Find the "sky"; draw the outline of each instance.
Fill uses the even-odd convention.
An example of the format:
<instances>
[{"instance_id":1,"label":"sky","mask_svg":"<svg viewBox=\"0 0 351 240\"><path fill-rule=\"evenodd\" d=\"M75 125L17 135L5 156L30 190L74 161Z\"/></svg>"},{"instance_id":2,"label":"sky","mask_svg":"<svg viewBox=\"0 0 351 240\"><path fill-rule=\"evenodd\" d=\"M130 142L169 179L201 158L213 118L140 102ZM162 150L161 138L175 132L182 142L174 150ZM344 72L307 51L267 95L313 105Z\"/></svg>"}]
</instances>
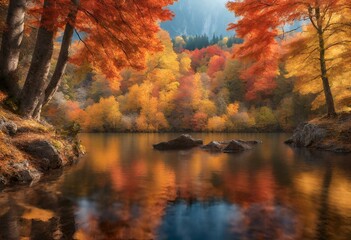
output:
<instances>
[{"instance_id":1,"label":"sky","mask_svg":"<svg viewBox=\"0 0 351 240\"><path fill-rule=\"evenodd\" d=\"M197 35L206 34L210 36L214 34L219 35L229 36L233 35L233 32L227 32L226 29L229 23L235 20L234 14L229 12L226 8L225 5L228 0L180 0L169 8L175 13L175 17L172 21L166 22L161 24L161 27L169 32L172 37L180 35Z\"/></svg>"}]
</instances>

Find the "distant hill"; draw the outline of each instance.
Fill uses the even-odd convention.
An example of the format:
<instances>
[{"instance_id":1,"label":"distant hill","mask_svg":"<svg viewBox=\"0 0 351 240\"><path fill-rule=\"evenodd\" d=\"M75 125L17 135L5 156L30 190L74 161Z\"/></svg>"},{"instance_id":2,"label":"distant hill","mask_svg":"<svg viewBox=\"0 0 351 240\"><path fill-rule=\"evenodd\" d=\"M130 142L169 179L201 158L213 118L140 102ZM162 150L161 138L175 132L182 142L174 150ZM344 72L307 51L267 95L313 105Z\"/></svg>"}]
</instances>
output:
<instances>
[{"instance_id":1,"label":"distant hill","mask_svg":"<svg viewBox=\"0 0 351 240\"><path fill-rule=\"evenodd\" d=\"M165 22L160 25L165 30L169 32L172 38L181 35L201 35L205 34L208 36L212 36L213 34L227 36L233 36L233 31L227 32L226 29L229 23L233 22L235 19L234 14L229 12L226 8L225 5L228 0L180 0L169 8L176 14L175 18L171 21Z\"/></svg>"}]
</instances>

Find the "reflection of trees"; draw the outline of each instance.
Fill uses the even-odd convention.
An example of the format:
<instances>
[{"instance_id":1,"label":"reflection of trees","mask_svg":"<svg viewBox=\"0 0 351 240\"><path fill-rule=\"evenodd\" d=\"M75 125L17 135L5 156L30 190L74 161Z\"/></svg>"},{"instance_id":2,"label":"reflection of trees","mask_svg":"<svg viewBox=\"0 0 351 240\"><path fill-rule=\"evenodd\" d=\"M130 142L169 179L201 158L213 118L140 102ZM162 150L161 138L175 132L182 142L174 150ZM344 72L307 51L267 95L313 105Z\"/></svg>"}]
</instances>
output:
<instances>
[{"instance_id":1,"label":"reflection of trees","mask_svg":"<svg viewBox=\"0 0 351 240\"><path fill-rule=\"evenodd\" d=\"M325 239L329 239L329 232L327 228L328 228L329 222L329 191L332 179L332 165L328 160L326 168L326 171L324 175L323 182L321 189L320 206L319 205L316 233L316 239L324 240Z\"/></svg>"},{"instance_id":2,"label":"reflection of trees","mask_svg":"<svg viewBox=\"0 0 351 240\"><path fill-rule=\"evenodd\" d=\"M19 233L18 220L16 216L16 214L14 210L14 204L13 200L9 197L4 201L6 202L1 202L0 209L1 207L0 214L0 239L7 239L11 240L18 239L19 237ZM6 206L1 206L1 205L5 205Z\"/></svg>"},{"instance_id":3,"label":"reflection of trees","mask_svg":"<svg viewBox=\"0 0 351 240\"><path fill-rule=\"evenodd\" d=\"M271 170L261 162L257 172L257 165L247 160L251 157L257 158L250 152L235 155L219 154L214 155L195 150L187 151L159 152L144 150L156 140L146 138L142 135L139 140L133 144L129 135L122 141L112 139L106 142L102 137L87 139L85 145L94 147L94 153L86 164L90 167L81 166L75 174L66 178L64 185L69 186L74 185L74 181L83 181L83 188L89 188L83 191L81 187L75 191L71 190L69 194L77 199L80 210L83 214L78 214L77 222L82 227L77 235L92 239L99 237L100 239L129 238L141 239L150 238L156 238L157 230L161 224L170 204L178 204L185 201L189 205L214 201L215 205L219 200L224 199L230 203L250 204L261 202L270 202L274 199L273 195L274 184Z\"/></svg>"},{"instance_id":4,"label":"reflection of trees","mask_svg":"<svg viewBox=\"0 0 351 240\"><path fill-rule=\"evenodd\" d=\"M241 237L241 239L298 239L297 217L293 211L281 205L277 204L277 205L266 203L260 203L258 204L253 204L243 210L242 215L242 219L240 223L236 222L232 227Z\"/></svg>"},{"instance_id":5,"label":"reflection of trees","mask_svg":"<svg viewBox=\"0 0 351 240\"><path fill-rule=\"evenodd\" d=\"M0 199L5 200L0 202L0 239L32 239L36 240L57 239L73 239L73 236L76 230L75 223L74 207L72 202L56 192L57 185L52 183L40 183L36 186L29 188L20 189L19 191L11 192L6 192L0 193Z\"/></svg>"},{"instance_id":6,"label":"reflection of trees","mask_svg":"<svg viewBox=\"0 0 351 240\"><path fill-rule=\"evenodd\" d=\"M161 231L166 237L173 228L188 228L180 233L190 236L203 236L201 231L213 231L212 236L225 236L219 239L309 239L317 234L322 235L337 223L325 222L331 218L331 213L340 218L341 212L349 206L348 199L342 198L343 204L335 204L341 202L335 196L346 192L351 183L336 168L333 174L333 184L331 185L331 172L325 171L325 156L303 151L296 152L288 148L281 150L272 145L264 145L242 154L211 154L195 150L185 151L159 152L150 150L151 143L167 139L165 135L119 135L115 136L96 135L85 140L84 144L92 153L76 167L73 171L57 181L44 184L12 194L0 193L0 206L6 206L0 210L0 238L9 239L19 236L39 236L38 229L45 229L43 240L50 236L83 239L156 239ZM227 139L223 137L211 136L210 139ZM335 192L335 182L342 182ZM325 172L323 184L320 176ZM342 220L342 225L347 226L346 220ZM319 217L319 225L314 228ZM223 235L221 231L230 231Z\"/></svg>"}]
</instances>

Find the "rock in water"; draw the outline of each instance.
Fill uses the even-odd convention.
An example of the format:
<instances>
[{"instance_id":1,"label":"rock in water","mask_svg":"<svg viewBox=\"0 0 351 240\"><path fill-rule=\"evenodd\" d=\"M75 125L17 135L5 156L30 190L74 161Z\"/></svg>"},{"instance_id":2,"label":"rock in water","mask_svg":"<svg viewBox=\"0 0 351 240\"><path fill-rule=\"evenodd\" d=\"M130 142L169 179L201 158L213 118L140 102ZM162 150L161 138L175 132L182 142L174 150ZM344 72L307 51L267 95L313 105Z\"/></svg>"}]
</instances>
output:
<instances>
[{"instance_id":1,"label":"rock in water","mask_svg":"<svg viewBox=\"0 0 351 240\"><path fill-rule=\"evenodd\" d=\"M241 140L236 140L239 142L250 145L255 145L263 143L261 142L263 141L255 140L247 140L249 141Z\"/></svg>"},{"instance_id":2,"label":"rock in water","mask_svg":"<svg viewBox=\"0 0 351 240\"><path fill-rule=\"evenodd\" d=\"M221 142L213 141L208 144L201 147L204 150L212 152L221 152L225 146L226 145L219 143Z\"/></svg>"},{"instance_id":3,"label":"rock in water","mask_svg":"<svg viewBox=\"0 0 351 240\"><path fill-rule=\"evenodd\" d=\"M199 139L193 139L190 135L186 135L184 134L177 138L169 141L167 142L163 142L156 144L153 145L154 148L158 150L179 150L193 148L199 146L203 144L203 141Z\"/></svg>"},{"instance_id":4,"label":"rock in water","mask_svg":"<svg viewBox=\"0 0 351 240\"><path fill-rule=\"evenodd\" d=\"M327 133L326 129L321 128L317 125L310 123L303 123L305 124L300 124L293 134L292 138L285 141L286 144L290 144L295 147L308 147L321 141L326 137Z\"/></svg>"},{"instance_id":5,"label":"rock in water","mask_svg":"<svg viewBox=\"0 0 351 240\"><path fill-rule=\"evenodd\" d=\"M294 132L293 136L285 142L293 147L313 148L314 149L331 151L335 152L350 153L351 151L351 113L347 112L342 112L337 115L338 116L332 117L325 116L320 118L314 119L306 123L300 124Z\"/></svg>"},{"instance_id":6,"label":"rock in water","mask_svg":"<svg viewBox=\"0 0 351 240\"><path fill-rule=\"evenodd\" d=\"M252 149L253 148L249 145L243 142L235 140L233 140L229 142L229 143L223 150L224 153L236 153L241 152Z\"/></svg>"}]
</instances>

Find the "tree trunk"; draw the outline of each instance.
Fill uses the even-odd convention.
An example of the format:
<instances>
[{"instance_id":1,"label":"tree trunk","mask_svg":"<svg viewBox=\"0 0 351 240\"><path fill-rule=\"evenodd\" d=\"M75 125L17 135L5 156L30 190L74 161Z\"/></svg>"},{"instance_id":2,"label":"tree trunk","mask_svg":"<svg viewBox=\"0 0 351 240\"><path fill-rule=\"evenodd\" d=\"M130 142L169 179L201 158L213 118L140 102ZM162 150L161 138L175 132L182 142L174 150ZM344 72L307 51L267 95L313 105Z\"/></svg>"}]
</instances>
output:
<instances>
[{"instance_id":1,"label":"tree trunk","mask_svg":"<svg viewBox=\"0 0 351 240\"><path fill-rule=\"evenodd\" d=\"M66 24L64 32L59 55L55 69L52 77L47 87L41 100L38 104L33 114L33 118L39 119L42 107L46 105L52 98L55 93L58 89L60 84L67 65L68 60L69 56L69 49L71 44L74 31L74 27L78 11L78 7L79 1L77 0L72 0L74 6L70 12L68 16L69 22Z\"/></svg>"},{"instance_id":2,"label":"tree trunk","mask_svg":"<svg viewBox=\"0 0 351 240\"><path fill-rule=\"evenodd\" d=\"M323 33L319 33L321 34L318 34L319 38L320 54L321 77L322 79L324 92L326 100L327 110L327 115L331 117L336 116L335 106L334 105L334 101L330 86L329 81L327 74L327 69L325 59L325 45Z\"/></svg>"},{"instance_id":3,"label":"tree trunk","mask_svg":"<svg viewBox=\"0 0 351 240\"><path fill-rule=\"evenodd\" d=\"M3 34L2 38L0 58L0 84L1 88L5 89L10 96L15 96L19 93L18 79L15 74L17 69L19 60L21 43L22 43L24 27L24 22L27 0L10 0L9 4L7 17L6 22L6 27Z\"/></svg>"},{"instance_id":4,"label":"tree trunk","mask_svg":"<svg viewBox=\"0 0 351 240\"><path fill-rule=\"evenodd\" d=\"M317 30L318 34L320 59L321 78L323 83L323 87L326 100L327 111L327 115L330 117L335 117L336 115L334 101L329 82L327 66L326 67L325 52L326 52L323 25L323 20L321 19L320 10L319 8L316 8L316 17L318 29Z\"/></svg>"},{"instance_id":5,"label":"tree trunk","mask_svg":"<svg viewBox=\"0 0 351 240\"><path fill-rule=\"evenodd\" d=\"M55 33L54 26L54 21L52 21L52 17L49 10L50 4L52 1L48 0L44 0L44 9L43 14L41 20L41 25L39 29L32 59L25 83L20 95L20 105L19 112L23 117L30 118L33 116L34 111L41 99L43 93L45 89L46 82L50 68L51 59L53 54L54 44L54 37Z\"/></svg>"}]
</instances>

